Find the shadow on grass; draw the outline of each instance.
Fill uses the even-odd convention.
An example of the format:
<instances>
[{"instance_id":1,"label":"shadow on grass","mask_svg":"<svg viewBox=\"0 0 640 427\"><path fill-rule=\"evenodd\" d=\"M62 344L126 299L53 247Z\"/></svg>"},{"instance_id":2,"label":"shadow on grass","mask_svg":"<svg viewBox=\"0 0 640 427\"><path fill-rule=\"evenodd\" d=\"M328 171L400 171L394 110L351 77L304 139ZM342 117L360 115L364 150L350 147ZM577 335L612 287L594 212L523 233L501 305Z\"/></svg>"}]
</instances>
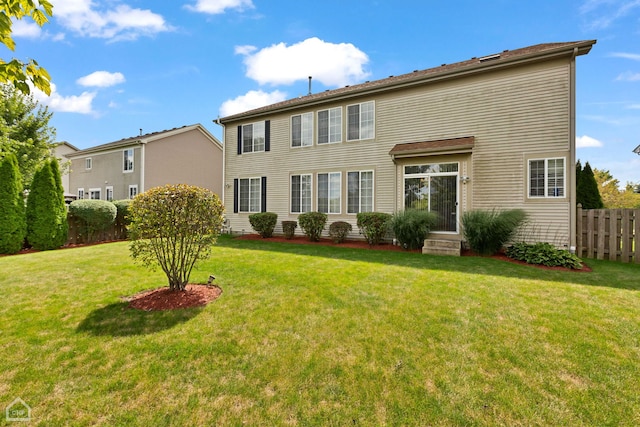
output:
<instances>
[{"instance_id":1,"label":"shadow on grass","mask_svg":"<svg viewBox=\"0 0 640 427\"><path fill-rule=\"evenodd\" d=\"M118 302L92 311L78 326L76 331L80 333L87 333L98 336L126 336L150 334L169 329L177 325L188 321L195 317L202 311L204 307L158 311L145 311L129 308L127 302Z\"/></svg>"},{"instance_id":2,"label":"shadow on grass","mask_svg":"<svg viewBox=\"0 0 640 427\"><path fill-rule=\"evenodd\" d=\"M345 248L334 246L289 243L239 239L228 236L222 236L218 241L218 246L248 250L258 250L363 262L367 262L415 268L515 278L548 281L640 291L640 282L637 278L640 273L640 265L588 259L583 261L594 270L590 272L574 271L543 270L534 266L517 264L497 259L481 257L463 257L424 255L420 253L409 252Z\"/></svg>"}]
</instances>

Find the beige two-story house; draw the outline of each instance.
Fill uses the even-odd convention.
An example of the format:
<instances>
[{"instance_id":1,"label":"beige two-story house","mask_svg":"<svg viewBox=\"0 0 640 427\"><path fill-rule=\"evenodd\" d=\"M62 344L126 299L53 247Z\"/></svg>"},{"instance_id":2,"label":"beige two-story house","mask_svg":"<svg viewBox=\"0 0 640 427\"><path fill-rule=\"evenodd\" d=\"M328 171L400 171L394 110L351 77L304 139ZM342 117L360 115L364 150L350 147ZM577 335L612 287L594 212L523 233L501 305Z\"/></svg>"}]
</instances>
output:
<instances>
[{"instance_id":1,"label":"beige two-story house","mask_svg":"<svg viewBox=\"0 0 640 427\"><path fill-rule=\"evenodd\" d=\"M69 189L80 199L114 200L131 198L147 189L167 184L189 184L209 189L218 195L222 195L222 144L205 128L199 124L192 125L136 136L74 152L66 155L71 161L71 170L69 176Z\"/></svg>"},{"instance_id":2,"label":"beige two-story house","mask_svg":"<svg viewBox=\"0 0 640 427\"><path fill-rule=\"evenodd\" d=\"M529 238L568 247L575 245L575 90L576 58L589 52L596 40L550 43L511 50L401 75L309 95L226 117L216 120L224 129L225 204L229 223L233 231L252 230L247 218L252 212L269 211L277 213L279 221L295 220L301 212L320 211L329 214L329 223L339 220L351 222L356 231L356 213L369 211L394 212L408 208L427 209L438 213L440 220L432 234L441 239L461 240L460 214L470 209L521 208L529 213L531 221Z\"/></svg>"}]
</instances>

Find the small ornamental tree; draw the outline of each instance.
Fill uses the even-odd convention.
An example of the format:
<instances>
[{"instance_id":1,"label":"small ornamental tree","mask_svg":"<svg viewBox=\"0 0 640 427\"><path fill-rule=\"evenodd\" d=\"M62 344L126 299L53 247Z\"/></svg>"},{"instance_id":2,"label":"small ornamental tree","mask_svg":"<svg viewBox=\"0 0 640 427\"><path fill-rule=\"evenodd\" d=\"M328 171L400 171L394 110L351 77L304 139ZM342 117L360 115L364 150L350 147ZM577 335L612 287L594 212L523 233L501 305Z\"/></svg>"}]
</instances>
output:
<instances>
[{"instance_id":1,"label":"small ornamental tree","mask_svg":"<svg viewBox=\"0 0 640 427\"><path fill-rule=\"evenodd\" d=\"M217 195L207 189L181 184L156 187L136 196L129 207L129 218L131 222L129 226L130 250L132 256L135 260L152 269L159 266L167 276L170 290L185 290L192 270L198 261L208 258L212 246L218 237L223 221L224 207Z\"/></svg>"},{"instance_id":2,"label":"small ornamental tree","mask_svg":"<svg viewBox=\"0 0 640 427\"><path fill-rule=\"evenodd\" d=\"M68 231L67 214L63 191L57 159L50 159L41 166L35 173L27 201L26 213L27 227L27 242L37 250L48 250L60 248L67 241Z\"/></svg>"},{"instance_id":3,"label":"small ornamental tree","mask_svg":"<svg viewBox=\"0 0 640 427\"><path fill-rule=\"evenodd\" d=\"M15 155L11 154L0 160L0 253L5 254L13 254L19 252L22 248L26 232L25 208L22 190L22 181Z\"/></svg>"}]
</instances>

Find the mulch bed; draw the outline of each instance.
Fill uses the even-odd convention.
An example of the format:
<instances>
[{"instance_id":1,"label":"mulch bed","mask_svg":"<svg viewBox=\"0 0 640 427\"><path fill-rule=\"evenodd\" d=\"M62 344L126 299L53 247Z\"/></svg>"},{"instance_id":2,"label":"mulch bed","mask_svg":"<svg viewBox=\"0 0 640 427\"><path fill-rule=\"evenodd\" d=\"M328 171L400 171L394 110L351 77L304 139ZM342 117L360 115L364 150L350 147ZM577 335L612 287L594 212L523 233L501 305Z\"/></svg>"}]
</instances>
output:
<instances>
[{"instance_id":1,"label":"mulch bed","mask_svg":"<svg viewBox=\"0 0 640 427\"><path fill-rule=\"evenodd\" d=\"M222 289L215 285L193 284L187 284L185 291L171 291L168 287L164 287L142 292L127 298L125 300L129 301L129 307L132 308L147 311L153 311L177 309L204 306L219 297L222 293Z\"/></svg>"}]
</instances>

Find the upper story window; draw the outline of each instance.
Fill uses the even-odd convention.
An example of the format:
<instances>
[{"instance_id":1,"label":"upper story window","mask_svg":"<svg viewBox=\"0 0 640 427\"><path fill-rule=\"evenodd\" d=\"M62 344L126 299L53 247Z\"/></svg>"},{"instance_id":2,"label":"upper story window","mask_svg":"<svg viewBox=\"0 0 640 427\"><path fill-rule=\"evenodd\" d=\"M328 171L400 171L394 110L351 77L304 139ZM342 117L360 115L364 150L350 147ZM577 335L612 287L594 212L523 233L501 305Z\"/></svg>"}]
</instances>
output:
<instances>
[{"instance_id":1,"label":"upper story window","mask_svg":"<svg viewBox=\"0 0 640 427\"><path fill-rule=\"evenodd\" d=\"M565 198L565 158L546 158L544 159L533 159L528 161L528 175L529 189L528 194L530 198Z\"/></svg>"},{"instance_id":2,"label":"upper story window","mask_svg":"<svg viewBox=\"0 0 640 427\"><path fill-rule=\"evenodd\" d=\"M313 114L312 112L291 116L291 146L296 147L311 146L313 143Z\"/></svg>"},{"instance_id":3,"label":"upper story window","mask_svg":"<svg viewBox=\"0 0 640 427\"><path fill-rule=\"evenodd\" d=\"M374 138L375 120L375 105L373 101L347 106L347 141L369 139Z\"/></svg>"},{"instance_id":4,"label":"upper story window","mask_svg":"<svg viewBox=\"0 0 640 427\"><path fill-rule=\"evenodd\" d=\"M251 124L242 126L242 150L244 153L255 152L259 152L264 151L265 147L265 131L264 122L259 122Z\"/></svg>"},{"instance_id":5,"label":"upper story window","mask_svg":"<svg viewBox=\"0 0 640 427\"><path fill-rule=\"evenodd\" d=\"M331 109L318 111L318 144L335 143L342 141L342 107L337 107Z\"/></svg>"},{"instance_id":6,"label":"upper story window","mask_svg":"<svg viewBox=\"0 0 640 427\"><path fill-rule=\"evenodd\" d=\"M134 150L132 149L125 149L123 152L123 171L126 172L132 172L134 169Z\"/></svg>"},{"instance_id":7,"label":"upper story window","mask_svg":"<svg viewBox=\"0 0 640 427\"><path fill-rule=\"evenodd\" d=\"M312 174L302 174L300 175L291 175L291 213L299 213L310 212L312 209Z\"/></svg>"},{"instance_id":8,"label":"upper story window","mask_svg":"<svg viewBox=\"0 0 640 427\"><path fill-rule=\"evenodd\" d=\"M86 158L85 161L85 169L88 170L92 169L92 158Z\"/></svg>"},{"instance_id":9,"label":"upper story window","mask_svg":"<svg viewBox=\"0 0 640 427\"><path fill-rule=\"evenodd\" d=\"M320 212L332 214L339 214L341 211L341 178L342 174L339 172L334 172L330 173L320 173L317 175L318 183L318 198L317 196L318 211Z\"/></svg>"}]
</instances>

